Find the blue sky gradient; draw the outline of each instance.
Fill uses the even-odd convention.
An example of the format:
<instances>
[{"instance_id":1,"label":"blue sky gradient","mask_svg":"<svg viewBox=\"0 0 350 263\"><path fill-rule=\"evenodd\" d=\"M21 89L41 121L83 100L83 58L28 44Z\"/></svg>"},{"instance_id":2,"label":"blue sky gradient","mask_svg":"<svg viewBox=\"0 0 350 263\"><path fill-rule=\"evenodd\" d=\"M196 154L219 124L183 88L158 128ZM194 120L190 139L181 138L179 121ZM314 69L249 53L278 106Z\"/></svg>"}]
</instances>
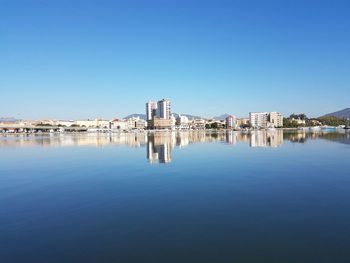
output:
<instances>
[{"instance_id":1,"label":"blue sky gradient","mask_svg":"<svg viewBox=\"0 0 350 263\"><path fill-rule=\"evenodd\" d=\"M208 117L228 112L240 117L247 116L249 111L279 111L286 114L303 112L310 116L317 116L350 106L350 1L295 0L239 1L118 1L58 0L54 1L0 0L0 116L12 116L18 118L45 118L68 119L103 117L107 118L122 117L131 113L144 113L145 102L150 99L170 98L173 112L193 114Z\"/></svg>"}]
</instances>

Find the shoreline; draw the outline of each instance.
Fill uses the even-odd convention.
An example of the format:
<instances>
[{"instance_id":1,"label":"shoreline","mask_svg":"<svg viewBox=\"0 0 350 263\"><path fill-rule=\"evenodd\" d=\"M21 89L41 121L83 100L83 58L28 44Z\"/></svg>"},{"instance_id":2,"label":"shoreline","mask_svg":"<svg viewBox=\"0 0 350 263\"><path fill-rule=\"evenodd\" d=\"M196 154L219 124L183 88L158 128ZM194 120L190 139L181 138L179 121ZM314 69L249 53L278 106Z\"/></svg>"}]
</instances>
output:
<instances>
[{"instance_id":1,"label":"shoreline","mask_svg":"<svg viewBox=\"0 0 350 263\"><path fill-rule=\"evenodd\" d=\"M258 131L265 131L269 132L280 131L294 131L315 132L328 130L341 131L348 131L348 129L337 127L304 127L302 128L278 128L268 129L270 128L264 129L245 129L241 130L229 129L186 129L164 130L148 130L114 131L87 131L65 132L0 132L0 136L15 135L75 135L89 135L87 134L96 135L109 135L130 134L139 134L143 133L148 134L156 133L189 132L207 132L212 133L210 132L218 133L235 132L248 133Z\"/></svg>"}]
</instances>

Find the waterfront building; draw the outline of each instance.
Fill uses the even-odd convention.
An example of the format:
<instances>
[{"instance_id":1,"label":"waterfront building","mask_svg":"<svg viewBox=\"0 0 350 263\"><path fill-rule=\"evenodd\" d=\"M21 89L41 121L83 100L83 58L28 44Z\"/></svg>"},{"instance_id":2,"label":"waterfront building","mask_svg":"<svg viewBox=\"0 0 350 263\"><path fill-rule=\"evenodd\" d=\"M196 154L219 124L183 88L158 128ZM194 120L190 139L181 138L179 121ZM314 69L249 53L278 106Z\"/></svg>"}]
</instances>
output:
<instances>
[{"instance_id":1,"label":"waterfront building","mask_svg":"<svg viewBox=\"0 0 350 263\"><path fill-rule=\"evenodd\" d=\"M139 117L132 117L127 120L127 126L129 130L136 129L145 129L147 125L147 122Z\"/></svg>"},{"instance_id":2,"label":"waterfront building","mask_svg":"<svg viewBox=\"0 0 350 263\"><path fill-rule=\"evenodd\" d=\"M185 116L179 115L176 119L176 126L180 129L189 129L189 121L187 116Z\"/></svg>"},{"instance_id":3,"label":"waterfront building","mask_svg":"<svg viewBox=\"0 0 350 263\"><path fill-rule=\"evenodd\" d=\"M277 112L270 112L269 117L270 126L275 128L282 127L283 127L283 115L281 113Z\"/></svg>"},{"instance_id":4,"label":"waterfront building","mask_svg":"<svg viewBox=\"0 0 350 263\"><path fill-rule=\"evenodd\" d=\"M153 101L148 101L146 104L146 120L148 121L152 120L153 116L157 115L156 114L157 108L157 103Z\"/></svg>"},{"instance_id":5,"label":"waterfront building","mask_svg":"<svg viewBox=\"0 0 350 263\"><path fill-rule=\"evenodd\" d=\"M150 121L148 122L148 126L152 129L172 129L173 124L173 120L171 119L164 119L156 117L155 117Z\"/></svg>"},{"instance_id":6,"label":"waterfront building","mask_svg":"<svg viewBox=\"0 0 350 263\"><path fill-rule=\"evenodd\" d=\"M249 115L249 119L250 123L253 128L266 128L267 126L268 117L268 113L266 112L250 112Z\"/></svg>"},{"instance_id":7,"label":"waterfront building","mask_svg":"<svg viewBox=\"0 0 350 263\"><path fill-rule=\"evenodd\" d=\"M173 129L175 126L175 119L171 114L171 106L170 101L166 99L162 99L155 104L155 102L150 101L146 103L146 107L147 127L150 129Z\"/></svg>"},{"instance_id":8,"label":"waterfront building","mask_svg":"<svg viewBox=\"0 0 350 263\"><path fill-rule=\"evenodd\" d=\"M271 113L265 112L250 112L249 115L249 119L250 123L253 128L274 128L283 127L283 116L281 113L277 112L269 112Z\"/></svg>"},{"instance_id":9,"label":"waterfront building","mask_svg":"<svg viewBox=\"0 0 350 263\"><path fill-rule=\"evenodd\" d=\"M207 120L201 119L193 119L189 124L190 128L193 129L205 129L206 121Z\"/></svg>"},{"instance_id":10,"label":"waterfront building","mask_svg":"<svg viewBox=\"0 0 350 263\"><path fill-rule=\"evenodd\" d=\"M306 123L305 119L295 118L291 118L291 121L297 123L299 125L306 125Z\"/></svg>"},{"instance_id":11,"label":"waterfront building","mask_svg":"<svg viewBox=\"0 0 350 263\"><path fill-rule=\"evenodd\" d=\"M226 117L226 128L229 129L235 129L237 127L236 118L235 116L231 115L230 115Z\"/></svg>"},{"instance_id":12,"label":"waterfront building","mask_svg":"<svg viewBox=\"0 0 350 263\"><path fill-rule=\"evenodd\" d=\"M171 117L171 112L170 107L171 109L170 101L165 99L163 99L157 102L157 107L156 116L161 119L170 119Z\"/></svg>"},{"instance_id":13,"label":"waterfront building","mask_svg":"<svg viewBox=\"0 0 350 263\"><path fill-rule=\"evenodd\" d=\"M77 125L81 127L93 128L97 128L110 129L111 127L111 123L109 120L105 120L99 119L91 120L87 119L89 120L78 120L74 123Z\"/></svg>"},{"instance_id":14,"label":"waterfront building","mask_svg":"<svg viewBox=\"0 0 350 263\"><path fill-rule=\"evenodd\" d=\"M250 122L249 123L249 118L239 118L236 120L237 126L237 127L248 126Z\"/></svg>"},{"instance_id":15,"label":"waterfront building","mask_svg":"<svg viewBox=\"0 0 350 263\"><path fill-rule=\"evenodd\" d=\"M226 121L224 120L208 119L206 120L205 121L205 125L210 125L211 127L216 126L218 128L225 128L226 124Z\"/></svg>"},{"instance_id":16,"label":"waterfront building","mask_svg":"<svg viewBox=\"0 0 350 263\"><path fill-rule=\"evenodd\" d=\"M112 130L115 131L119 131L117 130L121 131L129 129L128 128L128 121L121 119L115 119L111 121L112 125Z\"/></svg>"}]
</instances>

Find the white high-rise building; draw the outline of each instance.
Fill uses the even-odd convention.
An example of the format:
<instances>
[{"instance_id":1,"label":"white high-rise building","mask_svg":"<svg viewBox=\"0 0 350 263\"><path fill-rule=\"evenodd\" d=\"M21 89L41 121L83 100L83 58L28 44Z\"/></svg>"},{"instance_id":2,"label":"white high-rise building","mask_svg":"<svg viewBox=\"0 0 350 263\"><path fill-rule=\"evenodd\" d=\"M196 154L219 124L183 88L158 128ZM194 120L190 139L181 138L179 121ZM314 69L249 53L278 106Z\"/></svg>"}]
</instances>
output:
<instances>
[{"instance_id":1,"label":"white high-rise building","mask_svg":"<svg viewBox=\"0 0 350 263\"><path fill-rule=\"evenodd\" d=\"M231 115L230 115L226 117L226 128L230 129L231 128L236 128L236 117Z\"/></svg>"},{"instance_id":2,"label":"white high-rise building","mask_svg":"<svg viewBox=\"0 0 350 263\"><path fill-rule=\"evenodd\" d=\"M268 117L268 113L266 112L250 112L249 115L250 123L253 128L266 128L267 126Z\"/></svg>"},{"instance_id":3,"label":"white high-rise building","mask_svg":"<svg viewBox=\"0 0 350 263\"><path fill-rule=\"evenodd\" d=\"M270 114L269 121L271 126L276 128L279 127L283 127L283 115L281 113L275 112L271 112Z\"/></svg>"},{"instance_id":4,"label":"white high-rise building","mask_svg":"<svg viewBox=\"0 0 350 263\"><path fill-rule=\"evenodd\" d=\"M147 121L152 120L152 118L155 114L157 109L157 103L152 101L148 101L146 104L146 115Z\"/></svg>"},{"instance_id":5,"label":"white high-rise building","mask_svg":"<svg viewBox=\"0 0 350 263\"><path fill-rule=\"evenodd\" d=\"M170 119L171 117L170 105L170 101L165 99L163 99L157 102L157 117L161 119Z\"/></svg>"},{"instance_id":6,"label":"white high-rise building","mask_svg":"<svg viewBox=\"0 0 350 263\"><path fill-rule=\"evenodd\" d=\"M271 113L265 112L254 112L256 113L251 112L249 115L250 121L251 126L254 128L274 128L283 127L283 116L281 113L275 112L269 112Z\"/></svg>"}]
</instances>

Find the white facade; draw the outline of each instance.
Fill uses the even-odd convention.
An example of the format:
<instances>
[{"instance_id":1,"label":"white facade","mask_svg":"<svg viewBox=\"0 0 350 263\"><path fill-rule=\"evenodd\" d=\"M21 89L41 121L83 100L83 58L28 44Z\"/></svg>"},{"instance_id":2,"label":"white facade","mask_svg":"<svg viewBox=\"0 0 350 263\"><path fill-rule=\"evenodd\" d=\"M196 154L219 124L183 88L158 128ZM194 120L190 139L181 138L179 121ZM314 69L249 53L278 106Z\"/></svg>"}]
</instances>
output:
<instances>
[{"instance_id":1,"label":"white facade","mask_svg":"<svg viewBox=\"0 0 350 263\"><path fill-rule=\"evenodd\" d=\"M170 119L171 117L170 105L170 101L165 99L164 99L157 102L157 117L161 119Z\"/></svg>"},{"instance_id":2,"label":"white facade","mask_svg":"<svg viewBox=\"0 0 350 263\"><path fill-rule=\"evenodd\" d=\"M281 113L275 112L271 112L269 116L270 116L269 121L270 121L270 125L273 127L277 128L278 127L283 127L283 115Z\"/></svg>"},{"instance_id":3,"label":"white facade","mask_svg":"<svg viewBox=\"0 0 350 263\"><path fill-rule=\"evenodd\" d=\"M96 119L94 120L78 120L77 119L76 124L82 127L93 128L110 128L110 121L106 120Z\"/></svg>"},{"instance_id":4,"label":"white facade","mask_svg":"<svg viewBox=\"0 0 350 263\"><path fill-rule=\"evenodd\" d=\"M267 126L268 117L268 113L266 112L250 112L249 114L249 118L251 126L254 128L266 128Z\"/></svg>"},{"instance_id":5,"label":"white facade","mask_svg":"<svg viewBox=\"0 0 350 263\"><path fill-rule=\"evenodd\" d=\"M236 118L235 116L229 115L230 116L226 117L226 128L236 128L237 125Z\"/></svg>"},{"instance_id":6,"label":"white facade","mask_svg":"<svg viewBox=\"0 0 350 263\"><path fill-rule=\"evenodd\" d=\"M189 129L189 120L187 116L185 116L179 115L176 120L176 125L177 123L178 128L183 129Z\"/></svg>"},{"instance_id":7,"label":"white facade","mask_svg":"<svg viewBox=\"0 0 350 263\"><path fill-rule=\"evenodd\" d=\"M147 123L145 120L141 119L138 117L131 117L133 118L129 118L127 121L128 124L127 125L128 129L144 129L146 127Z\"/></svg>"},{"instance_id":8,"label":"white facade","mask_svg":"<svg viewBox=\"0 0 350 263\"><path fill-rule=\"evenodd\" d=\"M112 130L117 130L121 131L129 129L128 128L128 122L125 120L120 119L116 119L112 121Z\"/></svg>"},{"instance_id":9,"label":"white facade","mask_svg":"<svg viewBox=\"0 0 350 263\"><path fill-rule=\"evenodd\" d=\"M152 120L152 116L153 117L155 112L157 109L157 103L152 101L148 101L146 104L146 120L149 121L147 120Z\"/></svg>"},{"instance_id":10,"label":"white facade","mask_svg":"<svg viewBox=\"0 0 350 263\"><path fill-rule=\"evenodd\" d=\"M249 117L250 123L253 128L272 128L283 127L283 116L281 113L277 112L269 112L271 113L265 112L251 112L250 114L249 112Z\"/></svg>"},{"instance_id":11,"label":"white facade","mask_svg":"<svg viewBox=\"0 0 350 263\"><path fill-rule=\"evenodd\" d=\"M295 122L300 125L305 125L306 123L306 121L302 119L298 118L297 119L293 118L292 117L291 121Z\"/></svg>"}]
</instances>

